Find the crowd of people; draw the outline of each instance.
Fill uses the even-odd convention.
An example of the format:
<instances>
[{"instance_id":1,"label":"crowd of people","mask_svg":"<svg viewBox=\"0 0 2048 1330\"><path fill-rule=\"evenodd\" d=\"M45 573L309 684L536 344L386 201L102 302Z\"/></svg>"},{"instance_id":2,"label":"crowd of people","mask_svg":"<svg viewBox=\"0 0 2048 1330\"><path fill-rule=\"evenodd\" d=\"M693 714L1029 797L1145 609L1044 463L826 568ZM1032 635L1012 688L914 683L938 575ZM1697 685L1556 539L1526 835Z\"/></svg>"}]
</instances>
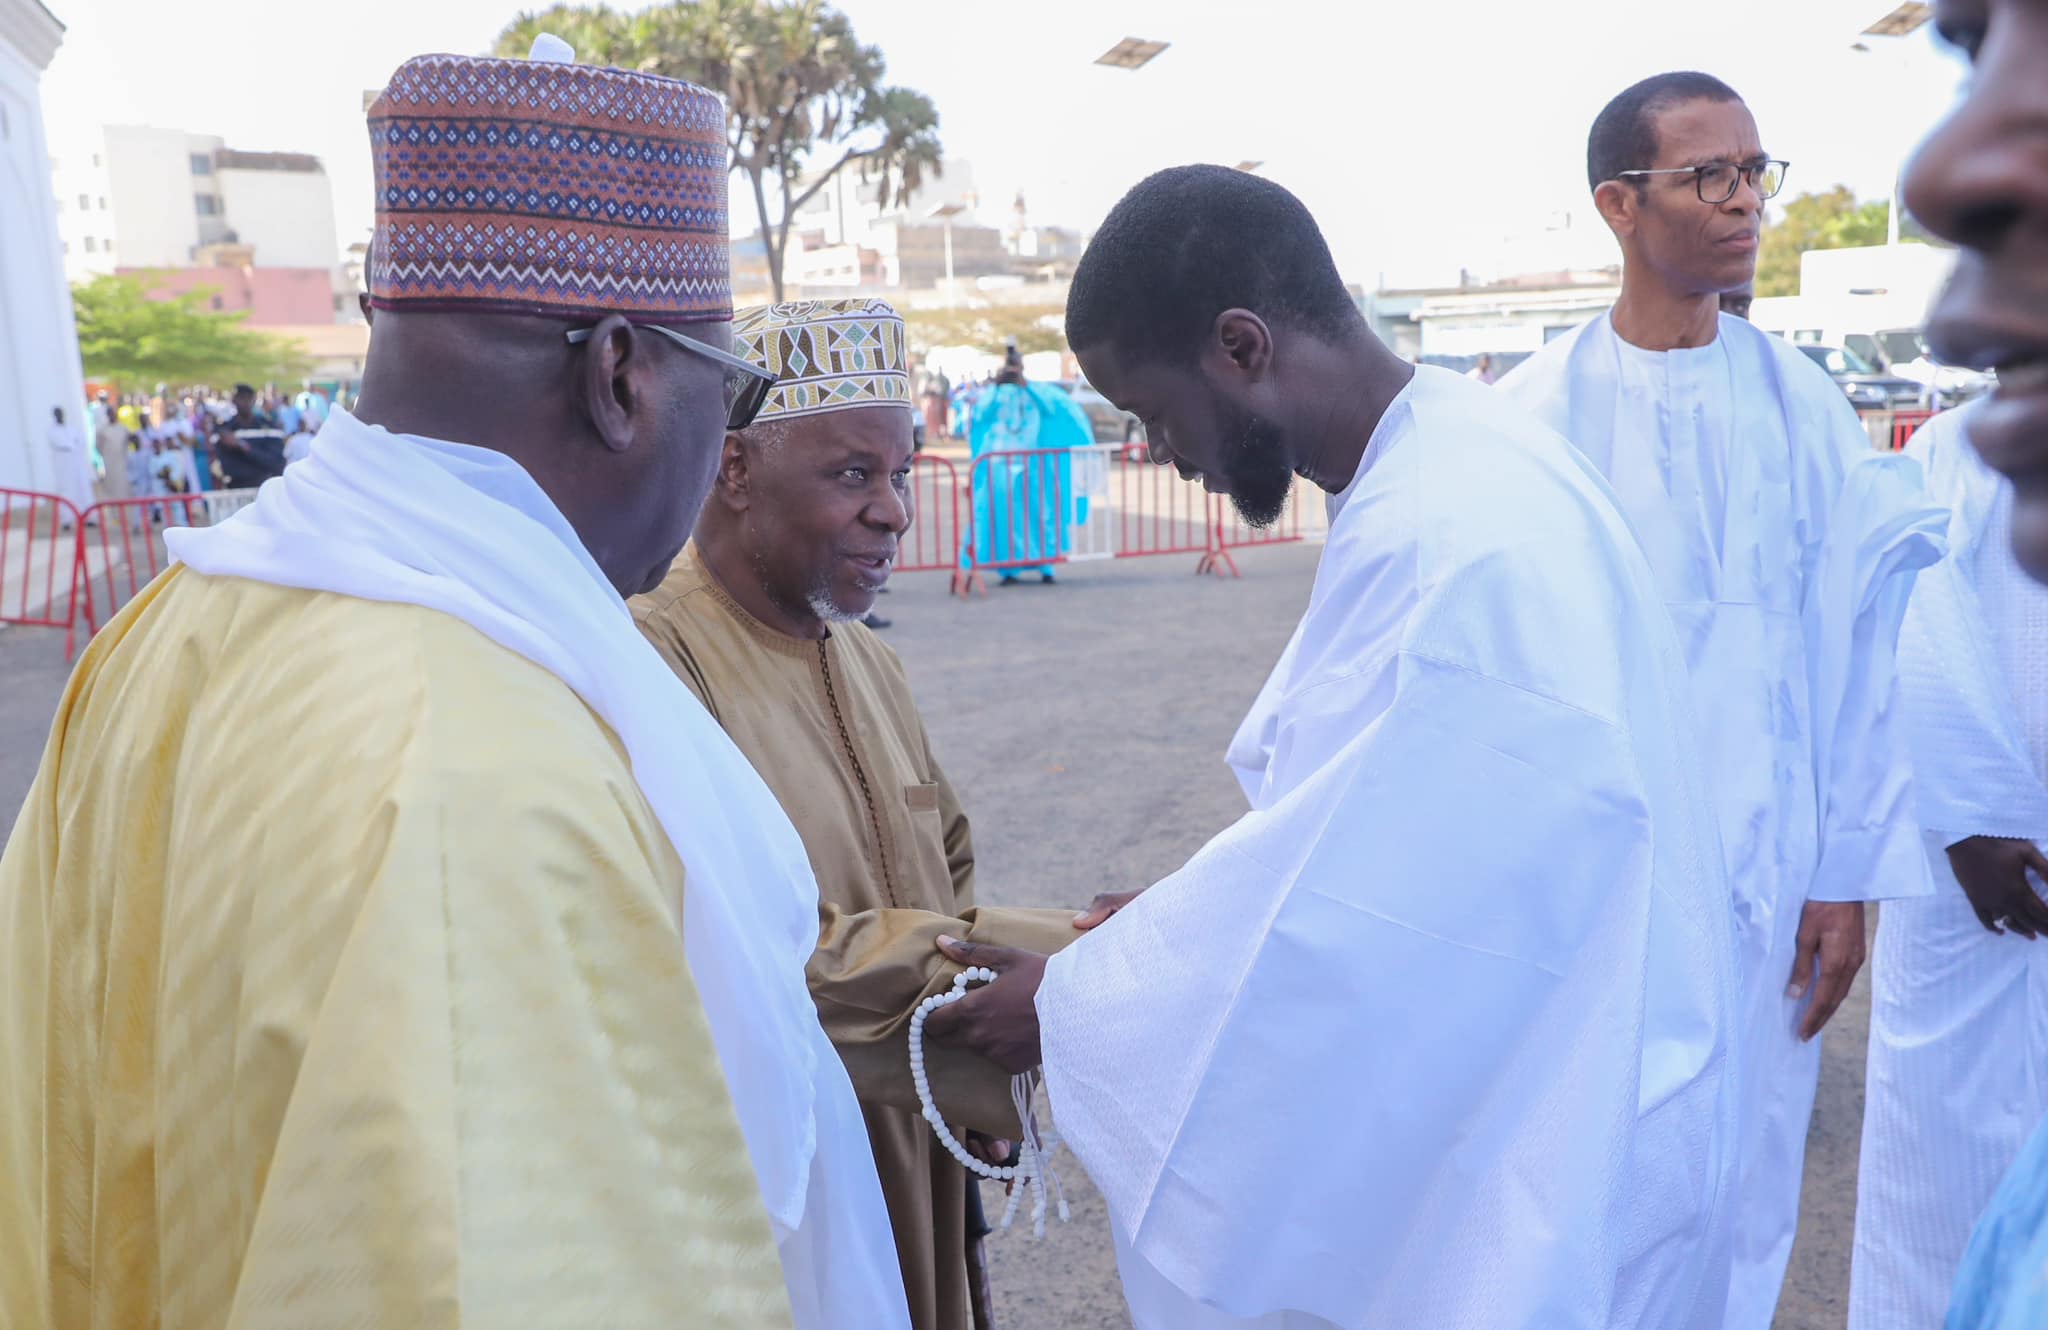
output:
<instances>
[{"instance_id":1,"label":"crowd of people","mask_svg":"<svg viewBox=\"0 0 2048 1330\"><path fill-rule=\"evenodd\" d=\"M728 154L715 95L656 75L582 66L551 36L525 62L424 55L402 65L368 111L377 190L366 383L296 463L229 522L168 533L177 562L82 658L0 868L0 1322L44 1326L222 1323L959 1330L990 1325L976 1173L1041 1194L1039 1092L1100 1195L1137 1330L1769 1330L1793 1240L1820 1038L1863 965L1867 901L1884 908L1849 1318L1856 1330L2018 1330L2048 1325L2048 1015L2036 955L2048 926L2048 194L2039 187L2048 31L2031 0L1939 6L1977 76L1906 179L1914 214L1961 253L1929 335L1941 355L2001 370L1992 398L1933 420L1905 455L1872 451L1846 400L1817 365L1719 307L1752 276L1764 206L1786 175L1740 95L1705 73L1657 74L1615 95L1588 134L1587 186L1625 255L1620 299L1492 384L1398 358L1363 321L1307 208L1275 182L1221 166L1176 167L1141 180L1103 220L1072 279L1065 333L1090 383L1146 423L1152 453L1269 524L1302 480L1322 490L1331 523L1305 613L1226 752L1248 808L1165 880L1098 895L1077 913L983 906L969 812L937 758L902 661L863 626L913 518L914 405L900 316L876 299L731 309L724 213L694 204L611 226L627 200L722 198ZM1154 682L1207 705L1203 660L1173 655ZM528 186L500 197L434 186L491 174Z\"/></svg>"},{"instance_id":2,"label":"crowd of people","mask_svg":"<svg viewBox=\"0 0 2048 1330\"><path fill-rule=\"evenodd\" d=\"M326 391L309 386L295 394L241 384L225 395L201 385L174 390L160 383L150 394L100 390L88 404L83 425L73 424L62 407L53 408L49 442L65 499L81 512L102 500L191 496L219 490L253 489L305 454L332 405Z\"/></svg>"}]
</instances>

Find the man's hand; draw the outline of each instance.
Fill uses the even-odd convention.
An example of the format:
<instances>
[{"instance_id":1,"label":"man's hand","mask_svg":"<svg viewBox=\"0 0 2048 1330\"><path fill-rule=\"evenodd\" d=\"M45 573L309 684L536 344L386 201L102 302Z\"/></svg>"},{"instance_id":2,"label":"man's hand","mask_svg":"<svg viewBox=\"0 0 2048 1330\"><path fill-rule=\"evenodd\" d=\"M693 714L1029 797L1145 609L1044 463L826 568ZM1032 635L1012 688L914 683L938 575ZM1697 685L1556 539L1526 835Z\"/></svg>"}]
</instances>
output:
<instances>
[{"instance_id":1,"label":"man's hand","mask_svg":"<svg viewBox=\"0 0 2048 1330\"><path fill-rule=\"evenodd\" d=\"M2032 940L2048 932L2048 902L2044 902L2028 880L2028 869L2048 880L2048 860L2031 841L1975 835L1948 847L1947 853L1951 867L1982 925L1993 933L2013 932Z\"/></svg>"},{"instance_id":2,"label":"man's hand","mask_svg":"<svg viewBox=\"0 0 2048 1330\"><path fill-rule=\"evenodd\" d=\"M1797 1000L1812 987L1813 998L1799 1031L1800 1040L1807 1041L1819 1034L1844 1000L1866 957L1864 903L1808 901L1804 905L1797 935L1795 957L1787 997Z\"/></svg>"},{"instance_id":3,"label":"man's hand","mask_svg":"<svg viewBox=\"0 0 2048 1330\"><path fill-rule=\"evenodd\" d=\"M1090 930L1104 922L1143 892L1144 887L1132 891L1112 893L1100 893L1095 896L1089 906L1074 916L1073 925L1078 930Z\"/></svg>"},{"instance_id":4,"label":"man's hand","mask_svg":"<svg viewBox=\"0 0 2048 1330\"><path fill-rule=\"evenodd\" d=\"M942 935L936 940L940 952L964 967L986 967L999 973L996 981L970 990L965 997L932 1012L923 1026L927 1037L966 1046L1015 1076L1037 1066L1041 1060L1035 998L1048 957L1028 951L966 942Z\"/></svg>"},{"instance_id":5,"label":"man's hand","mask_svg":"<svg viewBox=\"0 0 2048 1330\"><path fill-rule=\"evenodd\" d=\"M1012 1141L992 1137L971 1129L966 1132L965 1147L970 1154L981 1161L994 1167L1007 1167L1016 1164L1017 1148Z\"/></svg>"}]
</instances>

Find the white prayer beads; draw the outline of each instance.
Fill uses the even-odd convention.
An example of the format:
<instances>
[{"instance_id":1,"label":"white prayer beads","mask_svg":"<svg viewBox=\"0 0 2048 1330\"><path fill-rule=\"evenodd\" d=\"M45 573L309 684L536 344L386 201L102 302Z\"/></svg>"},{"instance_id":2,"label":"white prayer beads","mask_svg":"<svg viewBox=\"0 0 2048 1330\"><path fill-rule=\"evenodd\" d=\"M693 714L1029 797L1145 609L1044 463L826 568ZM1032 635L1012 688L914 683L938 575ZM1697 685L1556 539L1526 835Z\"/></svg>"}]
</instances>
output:
<instances>
[{"instance_id":1,"label":"white prayer beads","mask_svg":"<svg viewBox=\"0 0 2048 1330\"><path fill-rule=\"evenodd\" d=\"M912 1014L908 1037L910 1067L922 1114L950 1155L973 1174L1010 1185L1010 1195L1000 1226L1009 1228L1025 1190L1036 1188L1033 1209L1034 1233L1041 1238L1044 1232L1048 1189L1056 1195L1060 1220L1067 1223L1070 1212L1057 1176L1046 1161L1058 1138L1040 1130L1032 1104L1034 1077L1028 1073L1012 1078L1012 1094L1020 1120L1019 1164L1012 1166L995 1166L974 1157L950 1130L932 1099L924 1063L923 1028L929 1014L964 997L970 984L994 982L998 972L984 967L970 967L956 976L951 989L926 998Z\"/></svg>"},{"instance_id":2,"label":"white prayer beads","mask_svg":"<svg viewBox=\"0 0 2048 1330\"><path fill-rule=\"evenodd\" d=\"M912 1015L909 1031L909 1052L912 1075L923 1115L949 1153L969 1171L993 1180L1008 1182L1018 1178L1018 1168L990 1165L972 1155L950 1130L932 1100L924 1064L923 1026L930 1013L965 996L970 983L989 983L997 977L993 970L978 967L968 969L956 976L952 989L926 998Z\"/></svg>"}]
</instances>

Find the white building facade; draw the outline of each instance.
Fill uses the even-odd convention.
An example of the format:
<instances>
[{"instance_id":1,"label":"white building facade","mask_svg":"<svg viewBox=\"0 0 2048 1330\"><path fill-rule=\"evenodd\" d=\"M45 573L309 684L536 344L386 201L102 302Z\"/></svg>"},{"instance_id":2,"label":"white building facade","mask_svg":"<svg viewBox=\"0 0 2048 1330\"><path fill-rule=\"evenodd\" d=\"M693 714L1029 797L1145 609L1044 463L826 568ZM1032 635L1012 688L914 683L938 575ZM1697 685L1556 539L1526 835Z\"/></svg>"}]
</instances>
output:
<instances>
[{"instance_id":1,"label":"white building facade","mask_svg":"<svg viewBox=\"0 0 2048 1330\"><path fill-rule=\"evenodd\" d=\"M319 159L306 154L237 151L217 137L149 126L108 125L62 156L55 166L56 191L66 269L73 282L121 269L187 268L202 262L202 249L233 242L253 248L255 265L274 268L323 268L340 275L341 257L331 183Z\"/></svg>"},{"instance_id":2,"label":"white building facade","mask_svg":"<svg viewBox=\"0 0 2048 1330\"><path fill-rule=\"evenodd\" d=\"M63 260L46 133L40 105L40 79L63 39L63 26L35 0L0 0L0 488L52 491L55 461L46 441L53 407L63 407L69 420L82 426L84 394L76 332Z\"/></svg>"}]
</instances>

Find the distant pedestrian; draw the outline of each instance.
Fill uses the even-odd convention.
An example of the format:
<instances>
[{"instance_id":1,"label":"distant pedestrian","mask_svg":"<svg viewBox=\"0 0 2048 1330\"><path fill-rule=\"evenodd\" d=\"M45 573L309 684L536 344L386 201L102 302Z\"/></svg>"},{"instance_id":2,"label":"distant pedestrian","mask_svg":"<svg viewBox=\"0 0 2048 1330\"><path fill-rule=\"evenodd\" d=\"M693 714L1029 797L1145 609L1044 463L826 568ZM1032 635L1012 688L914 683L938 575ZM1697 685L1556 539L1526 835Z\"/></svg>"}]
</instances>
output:
<instances>
[{"instance_id":1,"label":"distant pedestrian","mask_svg":"<svg viewBox=\"0 0 2048 1330\"><path fill-rule=\"evenodd\" d=\"M934 370L927 373L921 400L926 422L926 430L931 440L936 441L948 436L948 413L951 385L947 377L941 372Z\"/></svg>"},{"instance_id":2,"label":"distant pedestrian","mask_svg":"<svg viewBox=\"0 0 2048 1330\"><path fill-rule=\"evenodd\" d=\"M94 433L100 460L101 475L98 493L103 500L119 500L133 497L128 460L131 454L130 433L121 423L105 400L103 393L101 419Z\"/></svg>"},{"instance_id":3,"label":"distant pedestrian","mask_svg":"<svg viewBox=\"0 0 2048 1330\"><path fill-rule=\"evenodd\" d=\"M63 408L53 406L53 418L46 435L54 464L53 485L56 492L81 514L93 505L94 498L94 474L89 448L81 426L67 420Z\"/></svg>"},{"instance_id":4,"label":"distant pedestrian","mask_svg":"<svg viewBox=\"0 0 2048 1330\"><path fill-rule=\"evenodd\" d=\"M283 433L272 419L256 409L256 393L253 387L243 384L236 387L233 399L234 413L216 428L213 438L217 459L228 487L237 489L256 488L265 481L282 474L285 465Z\"/></svg>"},{"instance_id":5,"label":"distant pedestrian","mask_svg":"<svg viewBox=\"0 0 2048 1330\"><path fill-rule=\"evenodd\" d=\"M1475 367L1467 373L1466 377L1490 386L1500 377L1494 368L1493 356L1482 352Z\"/></svg>"},{"instance_id":6,"label":"distant pedestrian","mask_svg":"<svg viewBox=\"0 0 2048 1330\"><path fill-rule=\"evenodd\" d=\"M174 418L150 431L152 441L150 470L154 479L153 493L166 496L194 495L203 491L196 459L192 432L183 420Z\"/></svg>"},{"instance_id":7,"label":"distant pedestrian","mask_svg":"<svg viewBox=\"0 0 2048 1330\"><path fill-rule=\"evenodd\" d=\"M1055 582L1054 563L1068 548L1074 503L1070 449L1093 443L1092 426L1063 388L1029 383L1014 343L994 384L974 402L970 424L972 528L961 552L961 568L996 566L1002 585L1015 585L1023 573L1036 573L1044 584Z\"/></svg>"},{"instance_id":8,"label":"distant pedestrian","mask_svg":"<svg viewBox=\"0 0 2048 1330\"><path fill-rule=\"evenodd\" d=\"M317 430L325 423L329 408L329 402L326 396L320 392L309 387L297 395L294 404L304 420L310 422L313 429Z\"/></svg>"},{"instance_id":9,"label":"distant pedestrian","mask_svg":"<svg viewBox=\"0 0 2048 1330\"><path fill-rule=\"evenodd\" d=\"M283 455L286 466L303 459L308 456L316 432L302 418L298 427L290 432L284 443Z\"/></svg>"}]
</instances>

